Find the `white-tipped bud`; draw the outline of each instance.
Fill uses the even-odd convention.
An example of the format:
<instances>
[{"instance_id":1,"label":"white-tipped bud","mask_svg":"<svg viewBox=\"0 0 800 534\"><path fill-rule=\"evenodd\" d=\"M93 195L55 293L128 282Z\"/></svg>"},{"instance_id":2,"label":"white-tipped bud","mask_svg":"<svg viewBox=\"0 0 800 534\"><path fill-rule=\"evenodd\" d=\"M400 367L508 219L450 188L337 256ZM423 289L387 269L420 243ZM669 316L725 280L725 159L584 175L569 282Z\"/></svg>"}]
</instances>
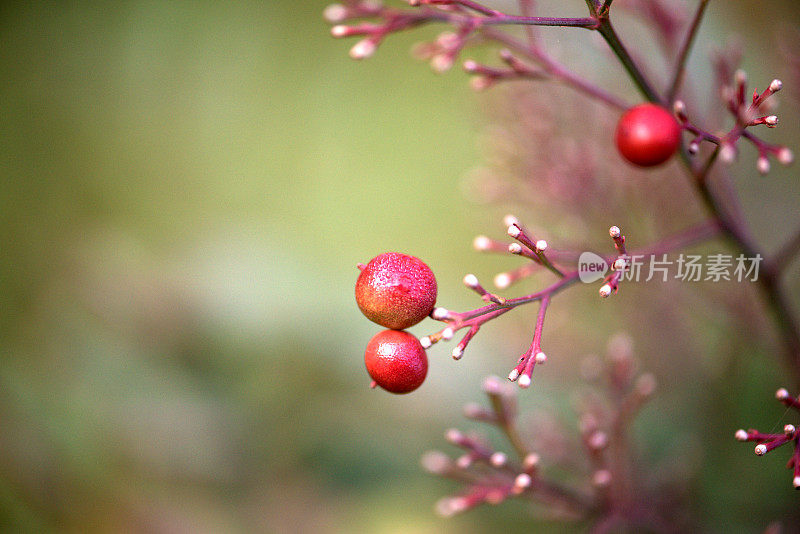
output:
<instances>
[{"instance_id":1,"label":"white-tipped bud","mask_svg":"<svg viewBox=\"0 0 800 534\"><path fill-rule=\"evenodd\" d=\"M692 155L696 154L699 150L699 143L695 141L691 141L693 142L690 142L687 148L687 151Z\"/></svg>"},{"instance_id":2,"label":"white-tipped bud","mask_svg":"<svg viewBox=\"0 0 800 534\"><path fill-rule=\"evenodd\" d=\"M431 67L435 72L440 74L445 72L452 68L454 62L454 58L448 54L436 54L431 58L430 63Z\"/></svg>"},{"instance_id":3,"label":"white-tipped bud","mask_svg":"<svg viewBox=\"0 0 800 534\"><path fill-rule=\"evenodd\" d=\"M445 473L451 466L451 462L448 456L441 452L437 451L431 451L424 453L420 460L423 469L433 474L439 475Z\"/></svg>"},{"instance_id":4,"label":"white-tipped bud","mask_svg":"<svg viewBox=\"0 0 800 534\"><path fill-rule=\"evenodd\" d=\"M780 400L784 400L789 398L790 396L788 390L784 388L781 388L776 391L775 395L776 399Z\"/></svg>"},{"instance_id":5,"label":"white-tipped bud","mask_svg":"<svg viewBox=\"0 0 800 534\"><path fill-rule=\"evenodd\" d=\"M492 240L488 237L484 235L480 235L475 237L473 241L473 248L478 251L484 251L489 250L492 246Z\"/></svg>"},{"instance_id":6,"label":"white-tipped bud","mask_svg":"<svg viewBox=\"0 0 800 534\"><path fill-rule=\"evenodd\" d=\"M338 38L347 36L349 32L350 28L345 25L337 25L332 27L330 31L332 36Z\"/></svg>"},{"instance_id":7,"label":"white-tipped bud","mask_svg":"<svg viewBox=\"0 0 800 534\"><path fill-rule=\"evenodd\" d=\"M655 377L652 373L647 373L640 376L637 380L635 386L637 393L643 397L650 397L654 393L657 386L657 382Z\"/></svg>"},{"instance_id":8,"label":"white-tipped bud","mask_svg":"<svg viewBox=\"0 0 800 534\"><path fill-rule=\"evenodd\" d=\"M339 4L331 4L326 7L323 12L323 17L327 22L332 23L338 23L343 21L347 16L347 9L343 5Z\"/></svg>"},{"instance_id":9,"label":"white-tipped bud","mask_svg":"<svg viewBox=\"0 0 800 534\"><path fill-rule=\"evenodd\" d=\"M366 59L370 57L375 53L377 46L375 42L372 39L368 38L360 41L352 47L349 53L350 57L357 60Z\"/></svg>"},{"instance_id":10,"label":"white-tipped bud","mask_svg":"<svg viewBox=\"0 0 800 534\"><path fill-rule=\"evenodd\" d=\"M748 433L744 429L740 429L735 432L735 436L734 436L736 440L744 442L747 441L748 437Z\"/></svg>"},{"instance_id":11,"label":"white-tipped bud","mask_svg":"<svg viewBox=\"0 0 800 534\"><path fill-rule=\"evenodd\" d=\"M468 454L464 454L456 459L456 465L462 469L466 469L470 467L473 463L473 458Z\"/></svg>"},{"instance_id":12,"label":"white-tipped bud","mask_svg":"<svg viewBox=\"0 0 800 534\"><path fill-rule=\"evenodd\" d=\"M587 441L587 445L594 450L600 450L605 448L608 444L608 437L606 433L601 431L594 431L589 437Z\"/></svg>"},{"instance_id":13,"label":"white-tipped bud","mask_svg":"<svg viewBox=\"0 0 800 534\"><path fill-rule=\"evenodd\" d=\"M606 298L610 296L612 292L612 288L610 284L604 284L599 290L599 294L602 298Z\"/></svg>"},{"instance_id":14,"label":"white-tipped bud","mask_svg":"<svg viewBox=\"0 0 800 534\"><path fill-rule=\"evenodd\" d=\"M500 273L495 276L493 282L495 286L499 289L504 289L508 288L511 284L512 280L511 281L511 276L507 273Z\"/></svg>"},{"instance_id":15,"label":"white-tipped bud","mask_svg":"<svg viewBox=\"0 0 800 534\"><path fill-rule=\"evenodd\" d=\"M757 169L760 174L765 175L770 171L770 162L766 156L760 156L757 160Z\"/></svg>"},{"instance_id":16,"label":"white-tipped bud","mask_svg":"<svg viewBox=\"0 0 800 534\"><path fill-rule=\"evenodd\" d=\"M515 224L513 224L508 226L507 232L509 236L516 238L517 237L521 234L521 230L520 227Z\"/></svg>"},{"instance_id":17,"label":"white-tipped bud","mask_svg":"<svg viewBox=\"0 0 800 534\"><path fill-rule=\"evenodd\" d=\"M463 283L468 287L474 289L478 287L479 283L477 277L473 274L466 274L463 279Z\"/></svg>"},{"instance_id":18,"label":"white-tipped bud","mask_svg":"<svg viewBox=\"0 0 800 534\"><path fill-rule=\"evenodd\" d=\"M676 100L673 105L673 110L676 116L681 119L685 118L686 111L686 107L685 103L681 100Z\"/></svg>"},{"instance_id":19,"label":"white-tipped bud","mask_svg":"<svg viewBox=\"0 0 800 534\"><path fill-rule=\"evenodd\" d=\"M520 244L518 243L512 243L508 245L508 251L509 253L518 255L522 253L522 248Z\"/></svg>"},{"instance_id":20,"label":"white-tipped bud","mask_svg":"<svg viewBox=\"0 0 800 534\"><path fill-rule=\"evenodd\" d=\"M615 239L620 237L621 233L621 231L619 227L615 226L611 226L609 229L609 234L611 238Z\"/></svg>"},{"instance_id":21,"label":"white-tipped bud","mask_svg":"<svg viewBox=\"0 0 800 534\"><path fill-rule=\"evenodd\" d=\"M791 424L788 424L784 426L784 433L788 436L790 436L794 434L796 430L795 426Z\"/></svg>"},{"instance_id":22,"label":"white-tipped bud","mask_svg":"<svg viewBox=\"0 0 800 534\"><path fill-rule=\"evenodd\" d=\"M505 386L499 377L491 375L487 377L484 381L482 386L484 391L488 394L493 395L497 395L502 394Z\"/></svg>"},{"instance_id":23,"label":"white-tipped bud","mask_svg":"<svg viewBox=\"0 0 800 534\"><path fill-rule=\"evenodd\" d=\"M594 472L592 479L592 484L596 487L601 488L606 487L610 484L612 479L612 475L610 471L606 469L601 469Z\"/></svg>"},{"instance_id":24,"label":"white-tipped bud","mask_svg":"<svg viewBox=\"0 0 800 534\"><path fill-rule=\"evenodd\" d=\"M772 127L776 126L777 125L779 121L778 117L774 115L771 115L764 118L764 122L767 126Z\"/></svg>"},{"instance_id":25,"label":"white-tipped bud","mask_svg":"<svg viewBox=\"0 0 800 534\"><path fill-rule=\"evenodd\" d=\"M784 165L790 165L793 161L794 157L792 152L788 147L783 147L778 150L776 157L779 162Z\"/></svg>"},{"instance_id":26,"label":"white-tipped bud","mask_svg":"<svg viewBox=\"0 0 800 534\"><path fill-rule=\"evenodd\" d=\"M758 444L754 449L755 454L759 456L763 456L767 451L767 446L764 444Z\"/></svg>"},{"instance_id":27,"label":"white-tipped bud","mask_svg":"<svg viewBox=\"0 0 800 534\"><path fill-rule=\"evenodd\" d=\"M513 369L509 374L508 376L508 380L513 381L511 382L515 381L519 378L520 374L518 370L517 369Z\"/></svg>"},{"instance_id":28,"label":"white-tipped bud","mask_svg":"<svg viewBox=\"0 0 800 534\"><path fill-rule=\"evenodd\" d=\"M445 431L445 439L449 442L453 444L459 444L464 438L464 434L456 428L450 428Z\"/></svg>"},{"instance_id":29,"label":"white-tipped bud","mask_svg":"<svg viewBox=\"0 0 800 534\"><path fill-rule=\"evenodd\" d=\"M518 383L521 388L528 388L531 384L531 378L530 376L526 374L522 374L519 378Z\"/></svg>"},{"instance_id":30,"label":"white-tipped bud","mask_svg":"<svg viewBox=\"0 0 800 534\"><path fill-rule=\"evenodd\" d=\"M797 476L793 478L793 482L792 483L794 488L796 489L800 489L800 476Z\"/></svg>"},{"instance_id":31,"label":"white-tipped bud","mask_svg":"<svg viewBox=\"0 0 800 534\"><path fill-rule=\"evenodd\" d=\"M746 84L747 80L747 75L745 71L741 69L738 69L734 74L735 83L739 85L743 85Z\"/></svg>"},{"instance_id":32,"label":"white-tipped bud","mask_svg":"<svg viewBox=\"0 0 800 534\"><path fill-rule=\"evenodd\" d=\"M619 270L623 270L626 266L627 262L625 258L619 258L614 262L613 267L613 269L619 271Z\"/></svg>"},{"instance_id":33,"label":"white-tipped bud","mask_svg":"<svg viewBox=\"0 0 800 534\"><path fill-rule=\"evenodd\" d=\"M535 244L535 248L537 252L543 252L547 249L548 245L547 241L545 240L538 240Z\"/></svg>"},{"instance_id":34,"label":"white-tipped bud","mask_svg":"<svg viewBox=\"0 0 800 534\"><path fill-rule=\"evenodd\" d=\"M536 353L535 356L535 360L536 364L541 364L539 365L546 363L547 359L547 357L545 353L540 351L540 352Z\"/></svg>"},{"instance_id":35,"label":"white-tipped bud","mask_svg":"<svg viewBox=\"0 0 800 534\"><path fill-rule=\"evenodd\" d=\"M486 76L474 76L469 82L471 88L476 91L481 91L485 90L490 87L493 83L492 79Z\"/></svg>"},{"instance_id":36,"label":"white-tipped bud","mask_svg":"<svg viewBox=\"0 0 800 534\"><path fill-rule=\"evenodd\" d=\"M521 473L515 478L514 483L514 487L519 491L526 489L531 486L532 482L532 478L526 473Z\"/></svg>"},{"instance_id":37,"label":"white-tipped bud","mask_svg":"<svg viewBox=\"0 0 800 534\"><path fill-rule=\"evenodd\" d=\"M453 339L452 338L454 334L454 329L450 327L444 328L441 333L442 339L447 340Z\"/></svg>"},{"instance_id":38,"label":"white-tipped bud","mask_svg":"<svg viewBox=\"0 0 800 534\"><path fill-rule=\"evenodd\" d=\"M506 226L510 226L515 225L520 226L520 222L518 218L515 216L511 214L507 214L503 219L503 224Z\"/></svg>"},{"instance_id":39,"label":"white-tipped bud","mask_svg":"<svg viewBox=\"0 0 800 534\"><path fill-rule=\"evenodd\" d=\"M479 64L475 61L470 59L463 62L463 68L466 72L470 73L473 73L479 70Z\"/></svg>"},{"instance_id":40,"label":"white-tipped bud","mask_svg":"<svg viewBox=\"0 0 800 534\"><path fill-rule=\"evenodd\" d=\"M527 471L531 471L537 468L539 464L540 460L540 456L536 453L527 454L523 460L523 468Z\"/></svg>"},{"instance_id":41,"label":"white-tipped bud","mask_svg":"<svg viewBox=\"0 0 800 534\"><path fill-rule=\"evenodd\" d=\"M467 507L467 501L462 497L445 497L447 498L440 499L435 506L436 512L443 517L450 517L456 514L464 511Z\"/></svg>"},{"instance_id":42,"label":"white-tipped bud","mask_svg":"<svg viewBox=\"0 0 800 534\"><path fill-rule=\"evenodd\" d=\"M457 346L451 351L451 355L454 360L458 360L462 358L464 351L462 347L458 346Z\"/></svg>"},{"instance_id":43,"label":"white-tipped bud","mask_svg":"<svg viewBox=\"0 0 800 534\"><path fill-rule=\"evenodd\" d=\"M506 454L499 452L494 452L490 457L490 463L495 467L501 467L506 465L508 459Z\"/></svg>"},{"instance_id":44,"label":"white-tipped bud","mask_svg":"<svg viewBox=\"0 0 800 534\"><path fill-rule=\"evenodd\" d=\"M429 336L423 336L423 337L419 339L421 345L424 349L428 349L433 345Z\"/></svg>"},{"instance_id":45,"label":"white-tipped bud","mask_svg":"<svg viewBox=\"0 0 800 534\"><path fill-rule=\"evenodd\" d=\"M731 163L735 160L736 156L736 149L732 144L728 143L723 143L719 150L719 156L720 160L724 163Z\"/></svg>"},{"instance_id":46,"label":"white-tipped bud","mask_svg":"<svg viewBox=\"0 0 800 534\"><path fill-rule=\"evenodd\" d=\"M773 79L769 86L770 91L774 93L779 91L781 90L783 86L782 81L778 79Z\"/></svg>"},{"instance_id":47,"label":"white-tipped bud","mask_svg":"<svg viewBox=\"0 0 800 534\"><path fill-rule=\"evenodd\" d=\"M436 320L444 320L449 318L449 311L445 308L441 307L437 307L433 309L431 314L432 318Z\"/></svg>"}]
</instances>

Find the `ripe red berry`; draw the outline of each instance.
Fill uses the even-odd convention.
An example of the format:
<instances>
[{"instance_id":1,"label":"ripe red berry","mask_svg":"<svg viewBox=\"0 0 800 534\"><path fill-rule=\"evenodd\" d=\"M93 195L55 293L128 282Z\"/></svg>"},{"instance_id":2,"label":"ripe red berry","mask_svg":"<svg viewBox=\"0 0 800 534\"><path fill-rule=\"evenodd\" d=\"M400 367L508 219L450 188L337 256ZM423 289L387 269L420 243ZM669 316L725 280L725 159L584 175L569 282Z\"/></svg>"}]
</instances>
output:
<instances>
[{"instance_id":1,"label":"ripe red berry","mask_svg":"<svg viewBox=\"0 0 800 534\"><path fill-rule=\"evenodd\" d=\"M366 317L378 324L387 328L401 330L416 324L429 315L433 308L437 297L437 283L434 275L428 266L416 257L394 252L380 254L371 260L362 270L356 283L355 292L357 304Z\"/></svg>"},{"instance_id":2,"label":"ripe red berry","mask_svg":"<svg viewBox=\"0 0 800 534\"><path fill-rule=\"evenodd\" d=\"M681 138L681 128L675 118L665 109L655 104L647 103L633 107L623 114L617 125L615 136L616 147L625 159L634 164L645 167L660 165L672 157L678 149Z\"/></svg>"},{"instance_id":3,"label":"ripe red berry","mask_svg":"<svg viewBox=\"0 0 800 534\"><path fill-rule=\"evenodd\" d=\"M395 330L384 330L373 337L368 344L365 353L365 364L370 377L382 388L393 393L408 393L418 388L423 382L426 376L428 368L428 360L424 349L417 338L407 332Z\"/></svg>"}]
</instances>

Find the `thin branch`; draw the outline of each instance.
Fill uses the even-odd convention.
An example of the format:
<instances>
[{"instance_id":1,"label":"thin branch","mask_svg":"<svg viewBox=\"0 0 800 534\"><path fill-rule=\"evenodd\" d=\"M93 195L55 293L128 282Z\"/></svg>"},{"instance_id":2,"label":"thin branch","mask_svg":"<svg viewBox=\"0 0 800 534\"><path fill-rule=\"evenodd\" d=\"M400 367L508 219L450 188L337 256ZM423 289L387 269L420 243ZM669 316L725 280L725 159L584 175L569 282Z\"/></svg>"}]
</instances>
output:
<instances>
[{"instance_id":1,"label":"thin branch","mask_svg":"<svg viewBox=\"0 0 800 534\"><path fill-rule=\"evenodd\" d=\"M680 52L673 77L673 80L667 95L667 102L673 102L682 84L685 71L685 66L691 51L693 44L709 0L701 0Z\"/></svg>"},{"instance_id":2,"label":"thin branch","mask_svg":"<svg viewBox=\"0 0 800 534\"><path fill-rule=\"evenodd\" d=\"M795 233L774 255L772 259L772 263L776 271L781 272L791 263L792 259L800 253L800 228Z\"/></svg>"},{"instance_id":3,"label":"thin branch","mask_svg":"<svg viewBox=\"0 0 800 534\"><path fill-rule=\"evenodd\" d=\"M535 46L529 46L504 32L496 31L492 29L486 29L481 32L487 37L501 43L519 53L524 55L533 60L543 68L545 72L555 79L580 92L619 110L624 110L630 107L627 103L614 94L607 91L595 85L584 78L576 74Z\"/></svg>"},{"instance_id":4,"label":"thin branch","mask_svg":"<svg viewBox=\"0 0 800 534\"><path fill-rule=\"evenodd\" d=\"M661 98L638 67L617 35L611 23L610 19L604 18L599 21L597 29L606 41L610 48L618 58L639 90L650 102L663 103Z\"/></svg>"}]
</instances>

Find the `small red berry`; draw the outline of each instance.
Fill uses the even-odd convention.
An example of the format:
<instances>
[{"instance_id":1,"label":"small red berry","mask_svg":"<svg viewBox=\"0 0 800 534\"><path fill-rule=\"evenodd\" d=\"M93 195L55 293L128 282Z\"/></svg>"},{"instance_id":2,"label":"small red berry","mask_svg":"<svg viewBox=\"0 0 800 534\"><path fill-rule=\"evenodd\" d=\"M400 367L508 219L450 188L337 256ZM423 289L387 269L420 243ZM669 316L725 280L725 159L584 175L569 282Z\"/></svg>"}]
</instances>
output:
<instances>
[{"instance_id":1,"label":"small red berry","mask_svg":"<svg viewBox=\"0 0 800 534\"><path fill-rule=\"evenodd\" d=\"M671 113L656 104L646 103L631 108L623 114L617 125L615 136L616 147L625 159L634 164L645 167L660 165L672 157L679 148L681 137L681 127Z\"/></svg>"},{"instance_id":2,"label":"small red berry","mask_svg":"<svg viewBox=\"0 0 800 534\"><path fill-rule=\"evenodd\" d=\"M437 297L437 284L434 274L427 265L416 257L394 252L379 254L363 267L356 284L355 293L357 304L366 317L376 323L387 328L401 330L417 324L431 313Z\"/></svg>"},{"instance_id":3,"label":"small red berry","mask_svg":"<svg viewBox=\"0 0 800 534\"><path fill-rule=\"evenodd\" d=\"M428 368L428 362L425 350L416 337L404 331L392 330L384 330L373 337L368 344L365 353L365 364L370 377L382 388L393 393L408 393L418 388L423 382L426 376Z\"/></svg>"}]
</instances>

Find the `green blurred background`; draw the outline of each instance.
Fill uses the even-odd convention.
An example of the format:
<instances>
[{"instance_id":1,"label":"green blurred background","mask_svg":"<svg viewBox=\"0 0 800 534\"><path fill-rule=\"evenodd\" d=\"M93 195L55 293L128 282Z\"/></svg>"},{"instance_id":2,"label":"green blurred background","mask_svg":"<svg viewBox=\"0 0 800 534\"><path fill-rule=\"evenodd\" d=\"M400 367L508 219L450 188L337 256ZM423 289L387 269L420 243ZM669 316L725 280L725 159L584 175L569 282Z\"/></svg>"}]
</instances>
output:
<instances>
[{"instance_id":1,"label":"green blurred background","mask_svg":"<svg viewBox=\"0 0 800 534\"><path fill-rule=\"evenodd\" d=\"M458 488L423 474L417 458L429 448L445 448L442 432L450 426L466 426L460 414L463 402L480 400L480 384L487 373L505 374L527 341L528 315L485 330L458 365L450 360L448 347L432 349L429 379L415 394L399 397L368 389L362 347L378 329L359 314L352 296L357 264L385 250L401 250L424 258L439 276L440 303L457 310L478 305L459 281L470 270L487 280L509 263L472 252L471 239L480 232L502 237L500 219L509 205L482 206L464 200L462 176L486 158L484 125L494 98L473 95L460 72L439 77L407 54L413 42L436 35L434 29L390 39L372 60L358 65L346 56L351 43L332 40L320 15L327 2L253 2L4 3L0 9L0 295L0 524L6 532L507 532L530 529L529 509L514 502L444 521L432 513L436 499ZM674 449L709 441L714 462L697 461L696 507L713 525L763 526L793 506L782 458L756 459L728 439L739 426L773 425L781 410L768 402L781 374L756 364L703 362L699 378L671 387L681 374L654 354L652 365L667 381L662 407L687 439ZM597 316L591 291L565 301L565 309L551 313L553 353L567 353L521 404L554 410L574 426L566 384L578 382L572 366L584 353L601 352L610 334L628 329L646 355L668 344L664 357L696 357L707 349L764 351L761 335L742 341L723 312L685 332L705 332L688 355L669 330L648 336L653 315L635 313L633 297L609 305L610 315ZM785 11L756 12L743 6L715 10L693 69L703 73L706 54L721 35L744 31L745 57L753 81L790 76L770 27L777 12L797 27L796 9L778 1ZM788 170L780 170L746 188L763 229L797 222L798 189ZM762 493L756 511L736 511L754 495L729 488L739 468ZM552 235L575 237L576 218L531 217ZM564 35L548 34L567 60L592 65ZM708 390L706 386L734 367L730 385L742 395L729 401L730 389ZM673 427L648 435L657 456ZM784 122L796 124L797 101L788 100ZM660 418L656 408L644 414L643 429ZM595 79L618 74L614 69L595 68ZM716 408L713 424L697 405ZM701 435L705 424L721 434L716 439ZM435 327L423 323L412 330L421 336ZM608 246L592 228L591 243ZM635 95L626 84L620 91L633 102ZM580 1L564 15L583 13ZM553 105L569 108L571 94Z\"/></svg>"}]
</instances>

